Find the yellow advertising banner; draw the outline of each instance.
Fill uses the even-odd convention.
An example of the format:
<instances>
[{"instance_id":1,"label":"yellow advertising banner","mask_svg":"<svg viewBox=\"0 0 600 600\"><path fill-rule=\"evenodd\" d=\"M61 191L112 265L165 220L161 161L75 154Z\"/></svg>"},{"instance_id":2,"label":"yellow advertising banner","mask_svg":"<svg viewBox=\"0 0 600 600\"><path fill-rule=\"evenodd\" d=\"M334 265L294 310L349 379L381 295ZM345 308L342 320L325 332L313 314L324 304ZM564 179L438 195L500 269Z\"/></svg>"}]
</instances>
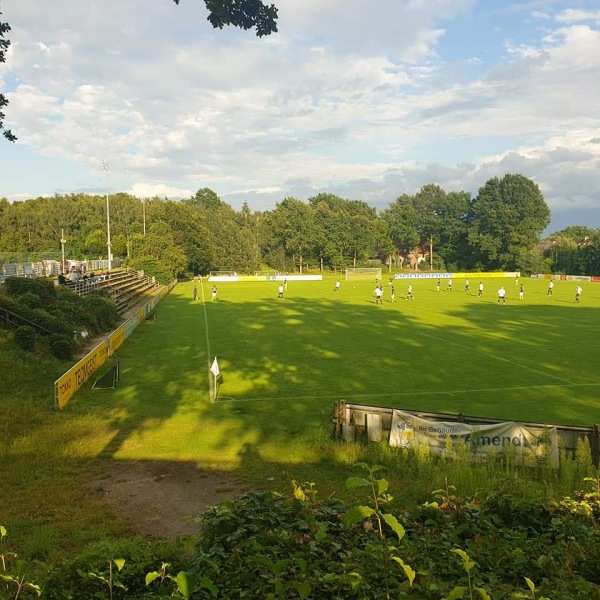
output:
<instances>
[{"instance_id":1,"label":"yellow advertising banner","mask_svg":"<svg viewBox=\"0 0 600 600\"><path fill-rule=\"evenodd\" d=\"M97 346L87 355L64 374L55 382L55 400L59 409L63 409L76 391L81 388L91 375L95 371L106 362L108 355L108 343L104 341Z\"/></svg>"},{"instance_id":2,"label":"yellow advertising banner","mask_svg":"<svg viewBox=\"0 0 600 600\"><path fill-rule=\"evenodd\" d=\"M122 325L110 335L108 339L109 343L109 352L111 356L115 351L122 345L126 338L126 332L125 325Z\"/></svg>"}]
</instances>

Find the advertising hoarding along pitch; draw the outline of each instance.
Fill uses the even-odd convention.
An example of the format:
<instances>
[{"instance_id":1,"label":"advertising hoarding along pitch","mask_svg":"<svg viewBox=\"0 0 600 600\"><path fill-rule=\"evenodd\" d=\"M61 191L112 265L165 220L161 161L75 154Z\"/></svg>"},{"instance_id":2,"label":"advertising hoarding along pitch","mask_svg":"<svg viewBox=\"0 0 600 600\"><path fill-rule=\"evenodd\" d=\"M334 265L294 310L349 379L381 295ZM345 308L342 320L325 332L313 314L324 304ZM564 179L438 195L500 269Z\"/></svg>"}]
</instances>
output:
<instances>
[{"instance_id":1,"label":"advertising hoarding along pitch","mask_svg":"<svg viewBox=\"0 0 600 600\"><path fill-rule=\"evenodd\" d=\"M493 453L513 452L519 455L525 464L532 465L541 460L547 461L553 466L559 466L559 448L557 428L552 426L544 427L534 427L516 422L505 422L494 424L473 425L459 422L447 422L424 419L400 410L393 410L389 444L395 447L416 447L427 443L431 452L440 454L447 449L448 438L455 445L464 444L473 456L486 457Z\"/></svg>"},{"instance_id":2,"label":"advertising hoarding along pitch","mask_svg":"<svg viewBox=\"0 0 600 600\"><path fill-rule=\"evenodd\" d=\"M89 378L96 370L106 362L108 355L108 345L106 341L103 341L81 360L59 378L55 383L55 401L59 409L63 409L73 395Z\"/></svg>"}]
</instances>

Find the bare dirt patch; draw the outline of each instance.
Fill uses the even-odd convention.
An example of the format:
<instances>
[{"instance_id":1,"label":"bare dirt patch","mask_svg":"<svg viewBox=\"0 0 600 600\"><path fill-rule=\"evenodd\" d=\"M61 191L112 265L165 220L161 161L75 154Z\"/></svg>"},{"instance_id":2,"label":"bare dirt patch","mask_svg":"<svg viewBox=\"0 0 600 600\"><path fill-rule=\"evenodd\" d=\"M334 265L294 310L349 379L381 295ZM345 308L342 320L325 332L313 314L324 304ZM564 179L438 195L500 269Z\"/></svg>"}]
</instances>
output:
<instances>
[{"instance_id":1,"label":"bare dirt patch","mask_svg":"<svg viewBox=\"0 0 600 600\"><path fill-rule=\"evenodd\" d=\"M199 529L188 517L200 515L208 507L241 495L249 490L241 481L229 473L200 469L195 463L170 461L121 461L109 460L102 464L102 468L86 486L91 495L108 503L115 515L126 520L134 532L172 541L183 534L196 535Z\"/></svg>"}]
</instances>

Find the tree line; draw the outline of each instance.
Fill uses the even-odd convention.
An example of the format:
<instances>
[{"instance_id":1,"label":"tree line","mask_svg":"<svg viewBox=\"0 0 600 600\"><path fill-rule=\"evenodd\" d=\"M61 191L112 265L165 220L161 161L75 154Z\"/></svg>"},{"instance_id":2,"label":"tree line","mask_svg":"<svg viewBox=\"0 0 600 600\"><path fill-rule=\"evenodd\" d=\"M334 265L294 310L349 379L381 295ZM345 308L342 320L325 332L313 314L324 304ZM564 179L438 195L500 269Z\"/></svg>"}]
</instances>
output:
<instances>
[{"instance_id":1,"label":"tree line","mask_svg":"<svg viewBox=\"0 0 600 600\"><path fill-rule=\"evenodd\" d=\"M212 270L258 271L269 268L285 272L364 266L375 258L393 270L407 265L409 255L422 255L421 268L452 271L469 270L519 270L525 272L546 272L554 268L573 273L600 273L599 231L573 227L553 235L545 248L538 247L540 236L550 222L550 211L537 184L519 173L489 179L474 198L467 192L447 192L434 183L423 186L415 195L403 194L379 212L364 201L345 199L329 193L319 193L304 202L292 197L284 198L272 210L252 212L246 202L238 212L208 188L199 189L193 197L178 201L157 197L143 200L123 192L109 196L112 252L115 258L122 258L129 267L140 268L164 281L184 274L204 274ZM31 261L60 254L60 241L64 230L66 257L82 259L107 259L106 198L98 195L70 194L11 203L4 198L0 200L0 257L5 262L22 259L25 253ZM574 239L589 232L594 242L580 249ZM433 261L430 265L429 249L433 247Z\"/></svg>"}]
</instances>

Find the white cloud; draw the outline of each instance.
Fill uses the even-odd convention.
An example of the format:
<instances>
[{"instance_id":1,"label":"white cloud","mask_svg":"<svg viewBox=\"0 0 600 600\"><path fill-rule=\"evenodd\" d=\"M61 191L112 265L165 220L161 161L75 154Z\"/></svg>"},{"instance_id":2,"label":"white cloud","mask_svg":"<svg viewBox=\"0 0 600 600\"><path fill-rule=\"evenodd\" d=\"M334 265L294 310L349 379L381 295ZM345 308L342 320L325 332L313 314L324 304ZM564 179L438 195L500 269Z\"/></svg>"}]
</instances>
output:
<instances>
[{"instance_id":1,"label":"white cloud","mask_svg":"<svg viewBox=\"0 0 600 600\"><path fill-rule=\"evenodd\" d=\"M193 196L194 192L192 190L188 189L174 187L162 184L135 183L127 193L140 198L164 197L171 198L187 198Z\"/></svg>"},{"instance_id":2,"label":"white cloud","mask_svg":"<svg viewBox=\"0 0 600 600\"><path fill-rule=\"evenodd\" d=\"M569 9L549 20L550 10L543 1L509 6L499 17L515 14L519 24L502 40L493 33L494 20L479 22L474 0L383 0L375 4L357 0L279 0L279 33L265 40L238 30L212 31L202 2L149 3L144 0L89 0L84 3L56 0L47 12L33 0L10 0L4 16L11 21L13 45L8 63L1 70L4 85L13 85L6 122L20 138L19 143L41 155L85 166L95 179L79 187L101 187L100 157L105 156L111 164L111 188L128 189L137 195L189 196L198 188L211 187L224 197L274 203L290 193L311 195L330 186L350 197L363 197L381 205L430 181L475 192L489 174L502 175L501 169L521 169L543 186L554 206L596 206L597 186L587 174L600 165L592 139L600 137L600 37L596 12ZM469 28L488 27L489 42L472 46L470 36L455 33L454 25L469 17ZM545 21L543 33L535 28L523 35L522 11ZM13 184L15 195L32 186L27 181ZM43 186L46 190L69 187L67 180Z\"/></svg>"},{"instance_id":3,"label":"white cloud","mask_svg":"<svg viewBox=\"0 0 600 600\"><path fill-rule=\"evenodd\" d=\"M270 186L272 187L258 188L254 189L236 190L230 193L233 194L273 194L283 192L284 190L283 188L275 186Z\"/></svg>"},{"instance_id":4,"label":"white cloud","mask_svg":"<svg viewBox=\"0 0 600 600\"><path fill-rule=\"evenodd\" d=\"M594 11L589 11L573 9L566 9L555 17L557 22L562 22L571 23L585 21L592 21L596 23L600 23L600 10Z\"/></svg>"},{"instance_id":5,"label":"white cloud","mask_svg":"<svg viewBox=\"0 0 600 600\"><path fill-rule=\"evenodd\" d=\"M540 11L532 11L531 14L532 17L539 19L547 20L552 18L550 14L546 12Z\"/></svg>"}]
</instances>

